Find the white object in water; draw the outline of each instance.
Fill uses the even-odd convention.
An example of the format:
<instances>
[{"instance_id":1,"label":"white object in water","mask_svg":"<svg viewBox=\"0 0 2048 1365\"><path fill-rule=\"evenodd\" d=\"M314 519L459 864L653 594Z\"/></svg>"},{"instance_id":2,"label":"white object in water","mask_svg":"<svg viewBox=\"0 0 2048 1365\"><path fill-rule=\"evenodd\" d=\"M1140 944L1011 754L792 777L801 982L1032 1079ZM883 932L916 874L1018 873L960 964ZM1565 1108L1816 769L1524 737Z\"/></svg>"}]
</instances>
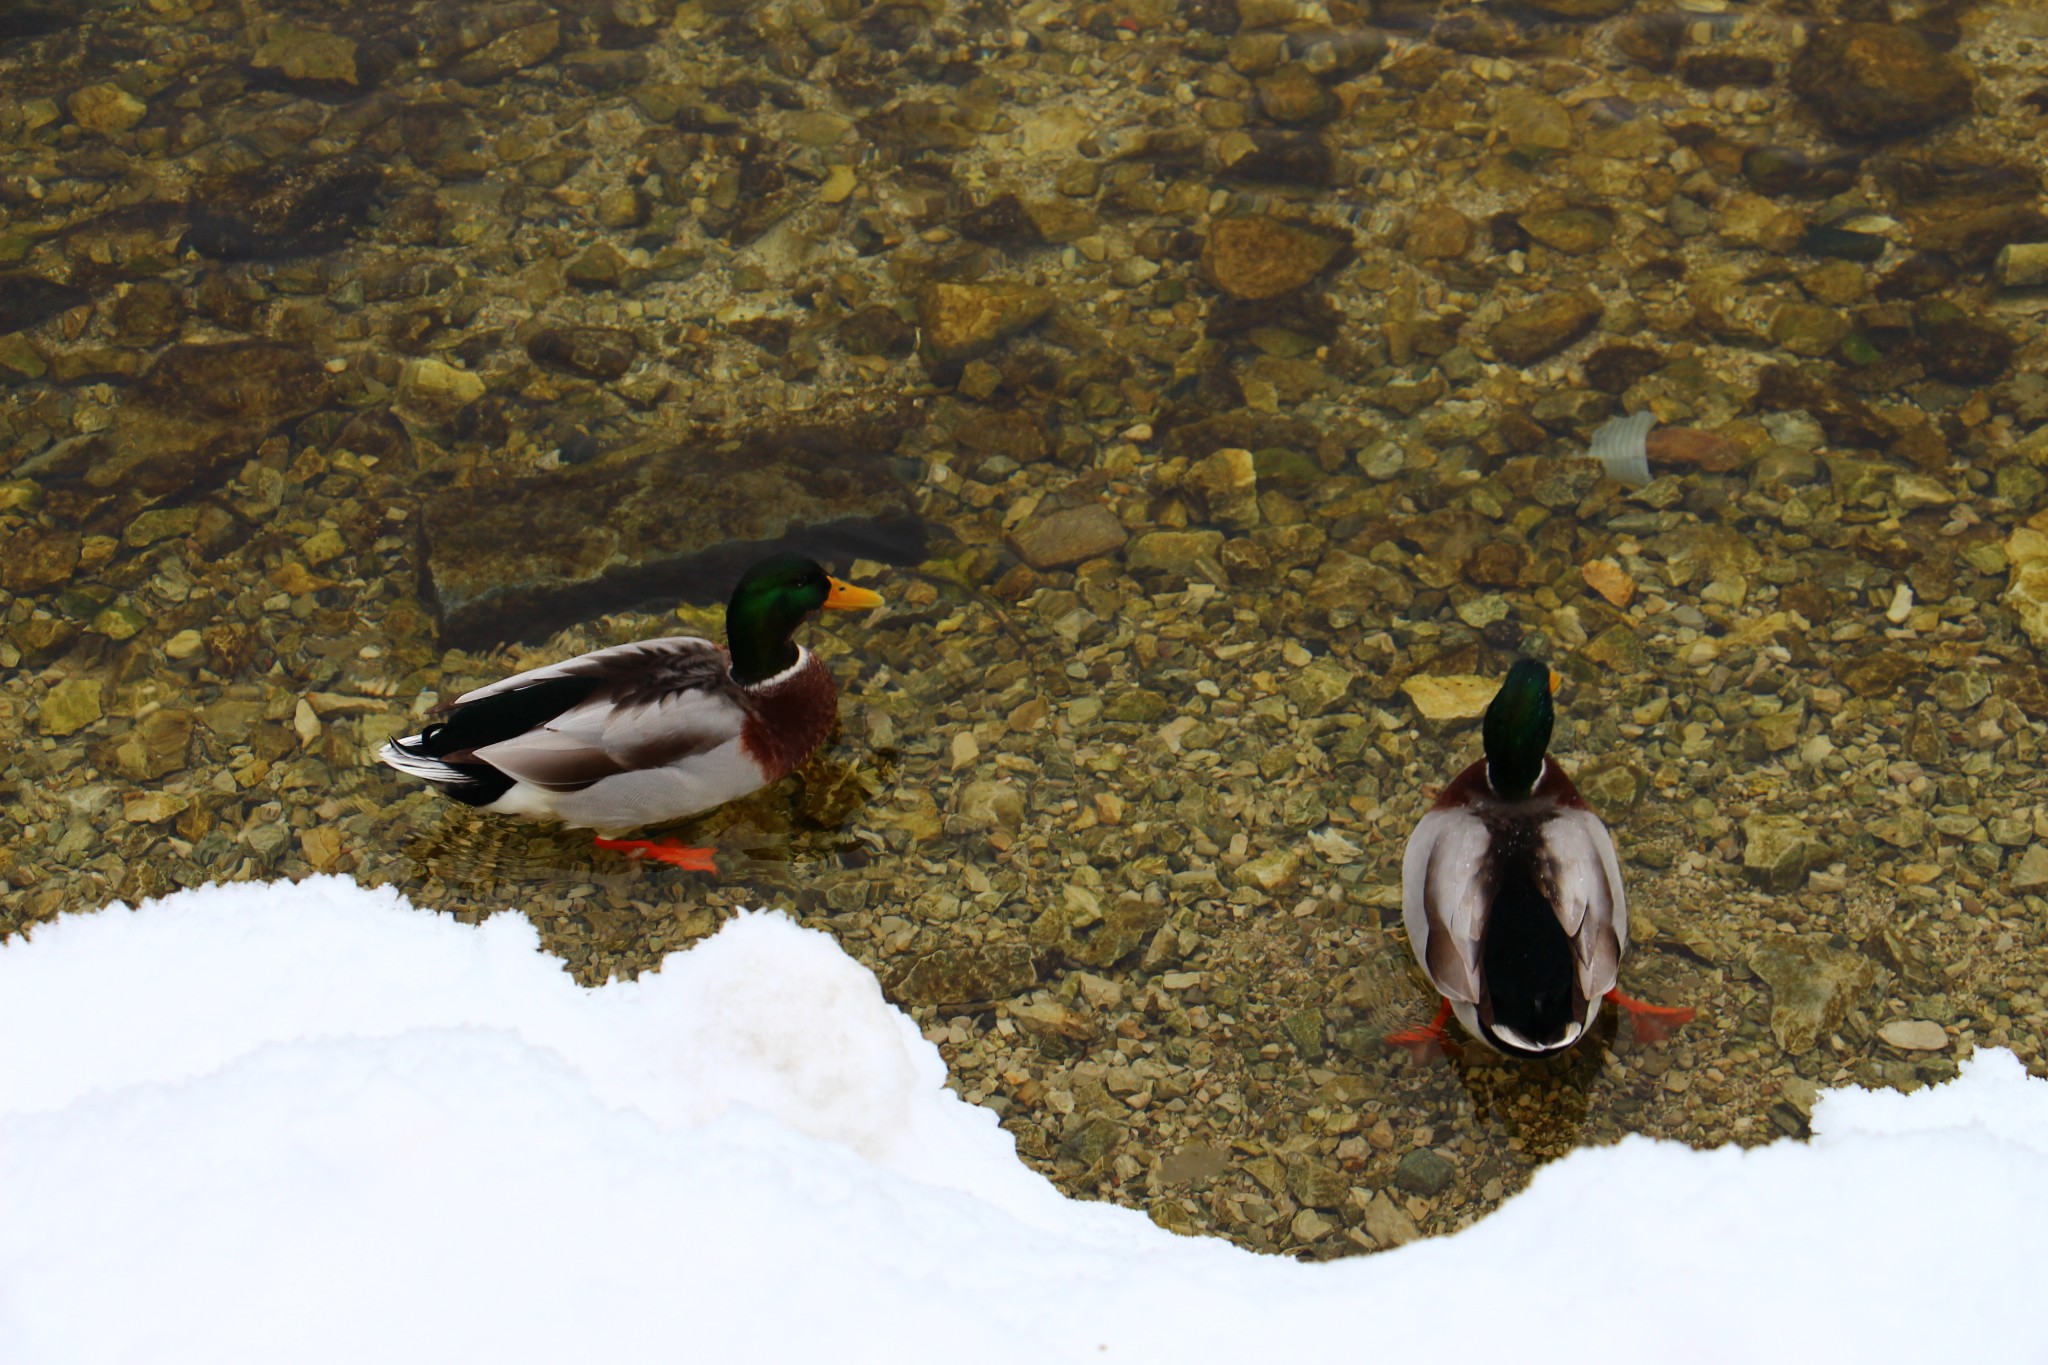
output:
<instances>
[{"instance_id":1,"label":"white object in water","mask_svg":"<svg viewBox=\"0 0 2048 1365\"><path fill-rule=\"evenodd\" d=\"M1646 410L1627 416L1610 419L1595 431L1591 439L1588 454L1601 461L1610 477L1633 487L1645 486L1651 479L1647 458L1647 435L1655 423L1654 415Z\"/></svg>"}]
</instances>

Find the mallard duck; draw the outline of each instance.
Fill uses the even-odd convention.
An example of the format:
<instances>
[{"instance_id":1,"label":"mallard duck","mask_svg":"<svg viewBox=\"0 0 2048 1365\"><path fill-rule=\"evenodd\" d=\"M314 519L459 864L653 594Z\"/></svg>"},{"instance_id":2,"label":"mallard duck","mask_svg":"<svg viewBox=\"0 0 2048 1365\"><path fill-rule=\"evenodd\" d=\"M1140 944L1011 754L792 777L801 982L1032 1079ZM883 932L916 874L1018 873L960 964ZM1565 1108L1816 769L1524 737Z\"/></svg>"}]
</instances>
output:
<instances>
[{"instance_id":1,"label":"mallard duck","mask_svg":"<svg viewBox=\"0 0 2048 1365\"><path fill-rule=\"evenodd\" d=\"M1628 911L1612 837L1556 760L1545 756L1554 724L1553 695L1559 679L1544 664L1525 658L1515 664L1485 713L1482 732L1484 758L1468 766L1445 788L1411 834L1403 861L1403 913L1411 949L1426 976L1444 999L1428 1027L1388 1036L1388 1043L1418 1048L1440 1043L1453 1013L1470 1034L1502 1053L1533 1058L1575 1045L1592 1028L1604 999L1630 1011L1643 1037L1691 1019L1694 1011L1645 1005L1616 990L1618 968L1628 944Z\"/></svg>"},{"instance_id":2,"label":"mallard duck","mask_svg":"<svg viewBox=\"0 0 2048 1365\"><path fill-rule=\"evenodd\" d=\"M756 791L789 773L828 736L836 720L836 687L823 662L791 639L797 628L821 608L864 609L883 604L877 593L840 582L809 558L782 554L757 563L740 579L725 616L729 648L693 636L664 637L597 650L476 689L439 708L445 719L381 749L381 761L481 810L593 829L597 847L715 872L711 850L617 836L627 831L686 818Z\"/></svg>"}]
</instances>

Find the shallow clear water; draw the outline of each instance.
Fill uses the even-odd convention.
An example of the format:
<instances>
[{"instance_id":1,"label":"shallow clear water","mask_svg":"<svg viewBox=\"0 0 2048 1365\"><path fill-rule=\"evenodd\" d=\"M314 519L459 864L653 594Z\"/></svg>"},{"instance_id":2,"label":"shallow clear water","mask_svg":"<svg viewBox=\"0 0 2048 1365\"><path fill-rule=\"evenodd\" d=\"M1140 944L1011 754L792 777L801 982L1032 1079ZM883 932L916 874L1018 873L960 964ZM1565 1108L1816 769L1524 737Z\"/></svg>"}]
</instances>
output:
<instances>
[{"instance_id":1,"label":"shallow clear water","mask_svg":"<svg viewBox=\"0 0 2048 1365\"><path fill-rule=\"evenodd\" d=\"M469 917L515 905L582 979L646 970L742 904L782 903L868 961L1035 1161L1070 1189L1146 1206L1164 1224L1319 1257L1382 1246L1483 1213L1555 1153L1634 1130L1708 1144L1798 1133L1815 1084L1925 1084L1986 1043L2042 1066L2048 818L2039 771L2048 403L2042 355L2041 17L2023 6L1689 6L1159 5L561 4L223 7L153 3L0 10L0 727L0 931L205 880L344 872ZM722 851L715 882L443 803L369 760L443 697L584 648L678 630L716 635L733 565L785 533L886 595L887 610L807 628L842 685L841 732L793 779L676 832ZM1700 1015L1662 1043L1610 1028L1560 1061L1412 1060L1380 1039L1429 1015L1397 916L1400 848L1431 794L1477 753L1472 707L1523 650L1565 674L1554 750L1615 829L1636 921L1623 989ZM1649 485L1614 484L1581 453L1609 416L1652 411Z\"/></svg>"}]
</instances>

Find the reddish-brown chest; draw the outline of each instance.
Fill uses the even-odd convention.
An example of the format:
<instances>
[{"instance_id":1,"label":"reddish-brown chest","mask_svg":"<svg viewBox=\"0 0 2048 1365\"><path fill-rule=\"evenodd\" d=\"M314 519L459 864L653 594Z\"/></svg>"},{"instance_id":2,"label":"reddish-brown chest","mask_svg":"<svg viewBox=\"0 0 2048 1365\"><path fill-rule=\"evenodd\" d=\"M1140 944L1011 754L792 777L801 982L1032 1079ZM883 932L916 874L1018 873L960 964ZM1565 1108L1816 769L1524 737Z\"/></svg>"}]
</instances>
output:
<instances>
[{"instance_id":1,"label":"reddish-brown chest","mask_svg":"<svg viewBox=\"0 0 2048 1365\"><path fill-rule=\"evenodd\" d=\"M813 655L807 655L803 664L786 678L747 694L749 713L741 731L741 749L760 766L769 782L788 774L827 738L837 720L836 687L826 667Z\"/></svg>"}]
</instances>

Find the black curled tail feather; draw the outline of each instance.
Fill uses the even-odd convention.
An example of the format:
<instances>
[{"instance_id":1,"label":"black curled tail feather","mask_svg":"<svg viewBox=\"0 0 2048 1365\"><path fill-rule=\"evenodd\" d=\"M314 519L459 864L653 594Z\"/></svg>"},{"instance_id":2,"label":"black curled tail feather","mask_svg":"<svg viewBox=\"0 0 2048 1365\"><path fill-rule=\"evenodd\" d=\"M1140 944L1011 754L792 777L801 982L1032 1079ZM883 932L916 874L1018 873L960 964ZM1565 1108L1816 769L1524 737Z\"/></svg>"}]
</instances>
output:
<instances>
[{"instance_id":1,"label":"black curled tail feather","mask_svg":"<svg viewBox=\"0 0 2048 1365\"><path fill-rule=\"evenodd\" d=\"M473 806L488 806L504 795L515 783L512 777L483 762L448 762L423 752L425 735L396 739L386 744L378 755L385 764L405 774L430 783L452 798Z\"/></svg>"}]
</instances>

